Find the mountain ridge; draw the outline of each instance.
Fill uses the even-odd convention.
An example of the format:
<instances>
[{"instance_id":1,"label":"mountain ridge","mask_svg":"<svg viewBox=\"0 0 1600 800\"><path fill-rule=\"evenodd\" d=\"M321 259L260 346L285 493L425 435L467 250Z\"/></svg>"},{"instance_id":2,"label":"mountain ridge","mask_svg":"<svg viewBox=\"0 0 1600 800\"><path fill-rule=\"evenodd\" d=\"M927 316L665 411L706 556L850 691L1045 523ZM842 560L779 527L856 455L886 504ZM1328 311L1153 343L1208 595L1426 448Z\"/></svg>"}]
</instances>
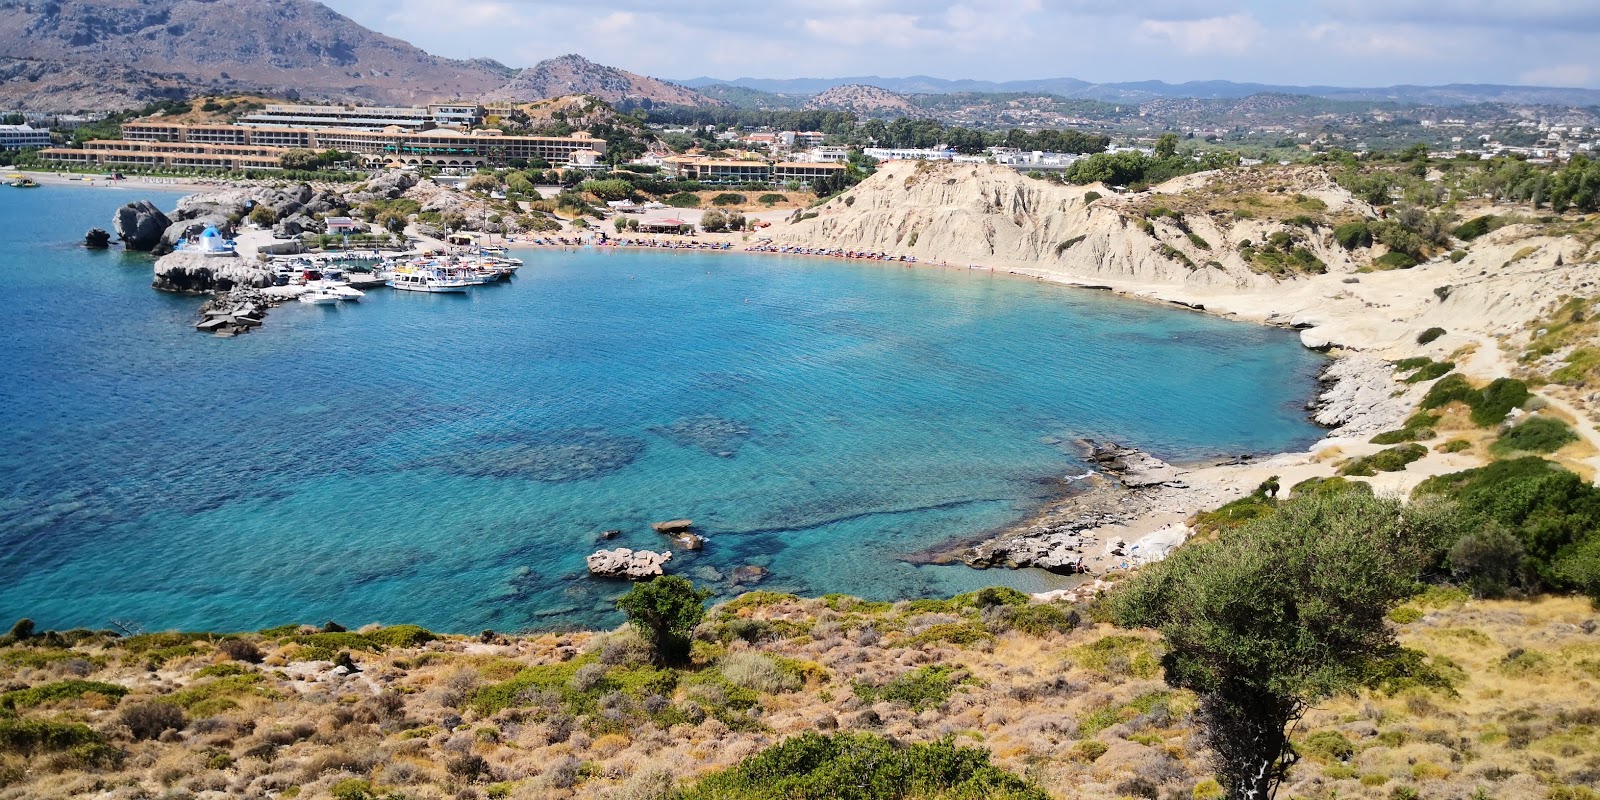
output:
<instances>
[{"instance_id":1,"label":"mountain ridge","mask_svg":"<svg viewBox=\"0 0 1600 800\"><path fill-rule=\"evenodd\" d=\"M1217 80L1199 80L1173 84L1159 80L1095 83L1073 78L1055 78L1000 81L937 78L923 75L899 77L861 76L822 78L763 79L743 77L732 80L702 77L674 81L696 90L720 85L779 94L817 94L839 86L856 85L872 86L900 94L939 94L963 92L1038 92L1066 97L1110 101L1138 101L1162 98L1235 99L1263 93L1297 94L1332 99L1380 101L1445 105L1497 102L1585 106L1600 105L1600 89L1458 83L1432 86L1407 84L1379 87L1300 86Z\"/></svg>"}]
</instances>

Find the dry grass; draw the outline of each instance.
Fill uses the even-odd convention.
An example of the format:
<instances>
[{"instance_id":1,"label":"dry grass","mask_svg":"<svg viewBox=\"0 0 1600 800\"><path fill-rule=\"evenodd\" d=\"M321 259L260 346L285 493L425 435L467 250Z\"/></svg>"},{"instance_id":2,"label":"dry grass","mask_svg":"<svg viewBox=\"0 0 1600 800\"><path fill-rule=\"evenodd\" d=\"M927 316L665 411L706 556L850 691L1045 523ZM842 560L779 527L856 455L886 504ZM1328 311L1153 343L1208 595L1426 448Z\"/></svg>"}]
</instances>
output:
<instances>
[{"instance_id":1,"label":"dry grass","mask_svg":"<svg viewBox=\"0 0 1600 800\"><path fill-rule=\"evenodd\" d=\"M835 597L811 599L756 593L715 610L697 637L694 666L661 683L625 634L547 634L494 641L450 637L421 647L354 654L362 673L338 677L327 662L293 661L295 646L255 635L268 663L257 668L228 660L211 641L190 642L151 672L152 658L114 642L87 643L41 659L4 657L30 648L0 648L0 685L21 689L74 677L128 686L121 702L95 693L17 712L25 718L83 721L121 755L120 763L86 764L65 754L0 754L0 800L98 795L121 798L197 795L322 798L358 779L409 798L502 797L660 797L662 787L735 762L786 736L808 730L865 729L912 742L948 737L991 750L998 764L1037 781L1056 797L1111 799L1152 789L1164 798L1215 798L1193 716L1194 698L1161 682L1157 638L1095 624L1035 636L1008 629L1001 609L943 600L879 605ZM1565 786L1592 785L1600 774L1600 643L1592 607L1576 599L1459 603L1443 595L1414 602L1401 640L1460 672L1455 694L1418 689L1337 699L1314 710L1296 735L1307 755L1294 770L1285 798L1398 798L1397 787L1430 798L1543 798ZM188 703L183 728L138 741L119 722L119 709L181 699ZM525 686L502 708L482 707L477 700L511 680Z\"/></svg>"}]
</instances>

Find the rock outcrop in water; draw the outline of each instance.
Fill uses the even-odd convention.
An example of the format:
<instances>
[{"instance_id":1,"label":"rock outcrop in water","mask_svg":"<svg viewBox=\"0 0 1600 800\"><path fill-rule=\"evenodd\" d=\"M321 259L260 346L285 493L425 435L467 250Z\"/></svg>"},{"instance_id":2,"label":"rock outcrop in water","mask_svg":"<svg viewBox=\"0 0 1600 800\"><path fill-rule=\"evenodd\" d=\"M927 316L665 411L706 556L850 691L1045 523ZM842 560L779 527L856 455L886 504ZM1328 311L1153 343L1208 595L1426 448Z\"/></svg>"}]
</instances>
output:
<instances>
[{"instance_id":1,"label":"rock outcrop in water","mask_svg":"<svg viewBox=\"0 0 1600 800\"><path fill-rule=\"evenodd\" d=\"M113 219L113 229L128 250L139 251L151 251L162 241L163 234L172 223L171 219L150 201L142 200L124 205L115 212Z\"/></svg>"},{"instance_id":2,"label":"rock outcrop in water","mask_svg":"<svg viewBox=\"0 0 1600 800\"><path fill-rule=\"evenodd\" d=\"M625 578L637 580L664 575L663 566L671 557L671 553L658 553L650 551L635 551L628 548L618 548L614 550L600 550L586 558L589 573L602 577Z\"/></svg>"},{"instance_id":3,"label":"rock outcrop in water","mask_svg":"<svg viewBox=\"0 0 1600 800\"><path fill-rule=\"evenodd\" d=\"M272 285L273 275L271 268L263 262L231 256L207 255L199 252L179 251L164 255L155 262L153 288L164 291L187 293L224 292L239 287L263 288Z\"/></svg>"},{"instance_id":4,"label":"rock outcrop in water","mask_svg":"<svg viewBox=\"0 0 1600 800\"><path fill-rule=\"evenodd\" d=\"M97 228L91 228L85 235L84 244L86 248L93 249L107 249L109 246L111 234L103 229Z\"/></svg>"}]
</instances>

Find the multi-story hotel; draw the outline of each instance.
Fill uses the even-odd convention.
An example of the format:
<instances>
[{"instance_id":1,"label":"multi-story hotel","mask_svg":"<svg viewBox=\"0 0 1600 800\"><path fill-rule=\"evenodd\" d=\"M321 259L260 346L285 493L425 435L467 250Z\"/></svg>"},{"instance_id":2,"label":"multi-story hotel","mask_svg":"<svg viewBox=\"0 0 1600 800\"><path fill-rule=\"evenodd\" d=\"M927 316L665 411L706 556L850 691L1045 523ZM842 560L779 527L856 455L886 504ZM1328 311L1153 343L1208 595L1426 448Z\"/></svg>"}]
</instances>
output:
<instances>
[{"instance_id":1,"label":"multi-story hotel","mask_svg":"<svg viewBox=\"0 0 1600 800\"><path fill-rule=\"evenodd\" d=\"M436 127L456 127L466 131L483 123L484 107L474 103L450 103L416 107L380 107L276 104L266 106L264 110L243 117L239 124L249 127L334 128L377 131L392 127L413 131L421 131Z\"/></svg>"},{"instance_id":2,"label":"multi-story hotel","mask_svg":"<svg viewBox=\"0 0 1600 800\"><path fill-rule=\"evenodd\" d=\"M51 143L51 137L48 129L37 129L25 124L21 125L0 125L0 150L9 150L31 148L49 147Z\"/></svg>"},{"instance_id":3,"label":"multi-story hotel","mask_svg":"<svg viewBox=\"0 0 1600 800\"><path fill-rule=\"evenodd\" d=\"M605 154L606 142L583 132L563 137L507 136L491 129L465 133L444 127L412 132L395 126L383 130L256 128L233 125L185 125L155 122L133 122L123 125L123 140L86 142L82 149L52 148L41 151L41 157L57 161L96 165L119 164L227 169L275 169L286 149L338 150L359 154L369 166L391 165L470 168L506 166L511 160L543 159L553 164L592 163ZM210 160L206 163L195 162L201 152Z\"/></svg>"},{"instance_id":4,"label":"multi-story hotel","mask_svg":"<svg viewBox=\"0 0 1600 800\"><path fill-rule=\"evenodd\" d=\"M819 178L834 177L844 174L848 167L841 163L801 162L780 162L773 165L772 181L781 183L793 180L808 183Z\"/></svg>"}]
</instances>

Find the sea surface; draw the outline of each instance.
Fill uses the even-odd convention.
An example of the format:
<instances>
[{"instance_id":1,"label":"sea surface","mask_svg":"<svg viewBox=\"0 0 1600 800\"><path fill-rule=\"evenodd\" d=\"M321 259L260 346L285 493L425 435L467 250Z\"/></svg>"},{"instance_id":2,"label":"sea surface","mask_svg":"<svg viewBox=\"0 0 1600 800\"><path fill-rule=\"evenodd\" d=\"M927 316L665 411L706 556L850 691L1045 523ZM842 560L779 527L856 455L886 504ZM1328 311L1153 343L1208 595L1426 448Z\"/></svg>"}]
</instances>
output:
<instances>
[{"instance_id":1,"label":"sea surface","mask_svg":"<svg viewBox=\"0 0 1600 800\"><path fill-rule=\"evenodd\" d=\"M158 629L243 630L290 622L413 623L454 633L609 625L620 621L610 604L626 584L587 577L583 563L605 529L624 531L606 547L669 548L648 523L687 516L710 538L703 553L676 552L669 570L728 594L734 568L757 564L770 572L759 588L813 594L841 592L881 599L940 596L998 583L1036 591L1066 582L1048 573L910 564L904 556L1017 522L1084 468L1074 438L1111 438L1177 460L1302 448L1321 434L1304 416L1320 361L1288 332L982 271L720 253L523 251L527 264L512 282L457 296L370 291L360 305L278 307L256 333L225 340L193 331L199 299L154 292L148 257L79 247L88 227L106 227L119 204L146 197L169 209L179 194L131 187L0 189L0 625L28 615L42 628L103 627L112 619Z\"/></svg>"}]
</instances>

